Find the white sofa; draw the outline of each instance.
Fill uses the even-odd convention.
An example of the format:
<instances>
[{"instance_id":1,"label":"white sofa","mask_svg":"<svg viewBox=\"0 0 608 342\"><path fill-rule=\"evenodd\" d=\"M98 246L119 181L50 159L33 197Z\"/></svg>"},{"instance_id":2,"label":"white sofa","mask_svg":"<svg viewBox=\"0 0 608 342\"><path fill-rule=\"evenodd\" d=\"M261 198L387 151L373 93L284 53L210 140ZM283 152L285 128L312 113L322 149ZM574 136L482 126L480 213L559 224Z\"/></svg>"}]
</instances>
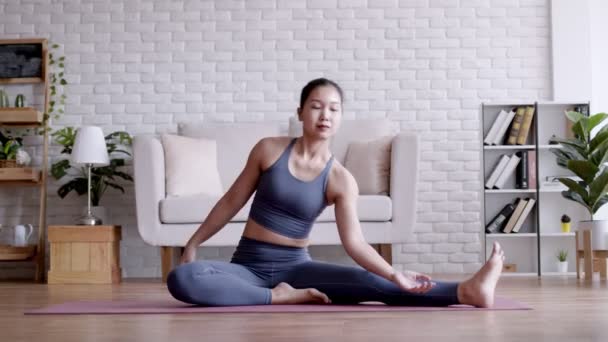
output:
<instances>
[{"instance_id":1,"label":"white sofa","mask_svg":"<svg viewBox=\"0 0 608 342\"><path fill-rule=\"evenodd\" d=\"M173 254L174 247L183 247L219 198L206 195L196 195L180 197L167 197L165 189L165 158L162 144L158 137L141 135L134 138L134 174L138 231L144 241L153 246L161 246L162 274L164 280L178 254ZM410 235L415 221L417 172L419 150L417 135L410 133L398 133L392 143L391 158L390 191L389 196L373 195L363 195L359 197L358 214L365 237L369 243L375 245L387 260L391 261L390 244L404 242ZM281 129L285 126L275 122L253 123L183 123L178 125L178 134L191 137L204 137L217 140L218 166L223 187L227 190L241 171L252 147L261 137L284 135L301 136L301 124L293 117L289 120L287 132ZM343 164L349 142L356 140L365 141L395 133L394 124L387 120L344 120L340 129L332 141L331 147L336 159ZM203 244L203 246L234 246L239 242L253 197L222 230ZM335 224L334 207L325 208L314 226L310 238L312 245L337 245L341 243Z\"/></svg>"}]
</instances>

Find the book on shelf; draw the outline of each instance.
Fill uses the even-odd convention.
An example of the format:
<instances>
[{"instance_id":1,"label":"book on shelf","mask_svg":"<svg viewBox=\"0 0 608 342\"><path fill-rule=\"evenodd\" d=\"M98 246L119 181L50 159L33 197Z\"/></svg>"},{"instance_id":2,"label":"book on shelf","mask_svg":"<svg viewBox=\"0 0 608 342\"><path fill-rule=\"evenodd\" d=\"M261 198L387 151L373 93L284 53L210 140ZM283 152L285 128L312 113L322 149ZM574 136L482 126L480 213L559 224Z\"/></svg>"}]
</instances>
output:
<instances>
[{"instance_id":1,"label":"book on shelf","mask_svg":"<svg viewBox=\"0 0 608 342\"><path fill-rule=\"evenodd\" d=\"M499 130L505 121L506 121L508 113L506 111L502 110L501 110L494 121L484 140L484 144L486 145L490 145L494 144L496 138Z\"/></svg>"},{"instance_id":2,"label":"book on shelf","mask_svg":"<svg viewBox=\"0 0 608 342\"><path fill-rule=\"evenodd\" d=\"M520 231L521 228L527 217L528 217L534 206L536 201L534 198L527 198L525 207L517 219L511 231L512 233L516 233Z\"/></svg>"},{"instance_id":3,"label":"book on shelf","mask_svg":"<svg viewBox=\"0 0 608 342\"><path fill-rule=\"evenodd\" d=\"M518 145L525 145L528 138L535 110L534 106L525 107L523 119L518 133L517 142Z\"/></svg>"},{"instance_id":4,"label":"book on shelf","mask_svg":"<svg viewBox=\"0 0 608 342\"><path fill-rule=\"evenodd\" d=\"M529 172L528 167L529 169L528 151L519 151L515 154L521 159L516 169L516 182L515 187L518 189L529 189Z\"/></svg>"},{"instance_id":5,"label":"book on shelf","mask_svg":"<svg viewBox=\"0 0 608 342\"><path fill-rule=\"evenodd\" d=\"M512 214L515 208L514 204L510 203L504 206L502 210L486 225L485 229L486 233L491 234L500 232L502 228L506 222L507 218Z\"/></svg>"},{"instance_id":6,"label":"book on shelf","mask_svg":"<svg viewBox=\"0 0 608 342\"><path fill-rule=\"evenodd\" d=\"M536 151L527 151L528 153L528 182L529 188L534 189L538 188L537 187L537 183L536 162Z\"/></svg>"},{"instance_id":7,"label":"book on shelf","mask_svg":"<svg viewBox=\"0 0 608 342\"><path fill-rule=\"evenodd\" d=\"M515 111L509 111L506 115L506 117L499 128L493 141L494 146L495 145L502 145L505 140L505 135L515 115ZM504 110L500 112L505 112Z\"/></svg>"},{"instance_id":8,"label":"book on shelf","mask_svg":"<svg viewBox=\"0 0 608 342\"><path fill-rule=\"evenodd\" d=\"M507 139L507 144L510 145L515 145L517 144L517 140L522 123L524 118L525 112L525 107L518 107L515 112L516 113L514 118L511 124L511 127L509 131L509 135Z\"/></svg>"},{"instance_id":9,"label":"book on shelf","mask_svg":"<svg viewBox=\"0 0 608 342\"><path fill-rule=\"evenodd\" d=\"M485 184L486 189L491 189L493 188L496 181L507 165L510 159L508 155L502 155L499 161L494 168L494 169Z\"/></svg>"},{"instance_id":10,"label":"book on shelf","mask_svg":"<svg viewBox=\"0 0 608 342\"><path fill-rule=\"evenodd\" d=\"M516 168L520 161L520 159L517 155L513 154L512 154L507 164L496 181L493 188L500 189L504 188L504 186L507 180L514 172Z\"/></svg>"},{"instance_id":11,"label":"book on shelf","mask_svg":"<svg viewBox=\"0 0 608 342\"><path fill-rule=\"evenodd\" d=\"M526 206L527 202L530 198L517 198L515 204L515 208L513 212L502 230L503 233L511 233L518 219Z\"/></svg>"}]
</instances>

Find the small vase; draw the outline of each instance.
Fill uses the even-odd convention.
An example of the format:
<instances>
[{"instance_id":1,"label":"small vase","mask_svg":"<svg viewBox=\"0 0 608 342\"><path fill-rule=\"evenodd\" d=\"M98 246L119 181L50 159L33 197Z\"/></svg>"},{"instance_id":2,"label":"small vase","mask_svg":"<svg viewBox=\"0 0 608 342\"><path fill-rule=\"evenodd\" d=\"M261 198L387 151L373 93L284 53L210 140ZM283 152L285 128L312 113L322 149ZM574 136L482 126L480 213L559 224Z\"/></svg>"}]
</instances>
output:
<instances>
[{"instance_id":1,"label":"small vase","mask_svg":"<svg viewBox=\"0 0 608 342\"><path fill-rule=\"evenodd\" d=\"M561 225L561 229L563 233L569 233L570 231L571 223L569 222L562 222Z\"/></svg>"},{"instance_id":2,"label":"small vase","mask_svg":"<svg viewBox=\"0 0 608 342\"><path fill-rule=\"evenodd\" d=\"M563 273L567 273L568 269L568 261L558 261L557 265L558 267L558 272Z\"/></svg>"}]
</instances>

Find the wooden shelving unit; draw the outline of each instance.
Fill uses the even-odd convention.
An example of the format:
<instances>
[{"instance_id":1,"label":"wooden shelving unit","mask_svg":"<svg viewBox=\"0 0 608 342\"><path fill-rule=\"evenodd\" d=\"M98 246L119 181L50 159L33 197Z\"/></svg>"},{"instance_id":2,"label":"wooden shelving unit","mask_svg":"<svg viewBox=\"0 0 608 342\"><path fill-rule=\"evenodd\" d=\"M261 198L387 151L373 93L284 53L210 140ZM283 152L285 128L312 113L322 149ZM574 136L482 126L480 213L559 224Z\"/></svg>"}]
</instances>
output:
<instances>
[{"instance_id":1,"label":"wooden shelving unit","mask_svg":"<svg viewBox=\"0 0 608 342\"><path fill-rule=\"evenodd\" d=\"M26 77L22 78L15 78L1 79L0 77L0 84L29 84L44 83L45 79L44 78L36 77Z\"/></svg>"},{"instance_id":2,"label":"wooden shelving unit","mask_svg":"<svg viewBox=\"0 0 608 342\"><path fill-rule=\"evenodd\" d=\"M18 247L14 246L0 245L0 260L5 261L22 261L29 260L36 256L37 246L33 245L32 246Z\"/></svg>"},{"instance_id":3,"label":"wooden shelving unit","mask_svg":"<svg viewBox=\"0 0 608 342\"><path fill-rule=\"evenodd\" d=\"M25 107L23 108L0 108L0 121L3 125L10 126L8 125L23 126L40 126L43 122L43 113L31 107Z\"/></svg>"},{"instance_id":4,"label":"wooden shelving unit","mask_svg":"<svg viewBox=\"0 0 608 342\"><path fill-rule=\"evenodd\" d=\"M0 184L13 182L21 182L26 183L39 184L41 177L41 171L37 168L25 167L27 168L0 168Z\"/></svg>"},{"instance_id":5,"label":"wooden shelving unit","mask_svg":"<svg viewBox=\"0 0 608 342\"><path fill-rule=\"evenodd\" d=\"M41 164L37 167L15 168L0 168L0 186L39 186L38 242L34 245L20 247L0 245L0 261L33 261L36 265L35 282L44 282L46 273L46 240L47 178L48 152L49 138L46 128L43 135L43 148ZM39 77L0 78L0 85L31 84L42 84L44 88L44 101L41 110L32 107L18 108L0 108L0 126L9 127L26 127L39 128L44 124L43 115L49 108L50 92L48 72L49 68L48 44L46 39L10 39L8 40L0 40L0 45L40 44L41 50L41 72Z\"/></svg>"}]
</instances>

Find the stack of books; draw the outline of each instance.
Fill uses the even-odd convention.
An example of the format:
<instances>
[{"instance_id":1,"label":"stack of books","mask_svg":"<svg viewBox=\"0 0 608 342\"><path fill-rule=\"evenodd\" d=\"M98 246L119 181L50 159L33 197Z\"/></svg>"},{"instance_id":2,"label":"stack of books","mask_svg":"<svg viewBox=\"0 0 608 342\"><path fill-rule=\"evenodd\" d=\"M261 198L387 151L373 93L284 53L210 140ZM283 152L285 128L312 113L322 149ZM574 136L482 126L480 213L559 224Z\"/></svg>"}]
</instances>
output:
<instances>
[{"instance_id":1,"label":"stack of books","mask_svg":"<svg viewBox=\"0 0 608 342\"><path fill-rule=\"evenodd\" d=\"M534 107L530 106L528 107L518 107L508 112L504 110L501 110L484 139L484 145L525 145L529 134L534 113Z\"/></svg>"},{"instance_id":2,"label":"stack of books","mask_svg":"<svg viewBox=\"0 0 608 342\"><path fill-rule=\"evenodd\" d=\"M532 210L536 200L532 198L517 198L514 203L509 203L486 225L485 230L487 234L504 233L518 233L526 219Z\"/></svg>"},{"instance_id":3,"label":"stack of books","mask_svg":"<svg viewBox=\"0 0 608 342\"><path fill-rule=\"evenodd\" d=\"M507 180L515 173L516 177L515 188L520 189L536 189L536 151L519 151L510 155L504 154L501 157L486 181L485 186L486 189L503 189Z\"/></svg>"}]
</instances>

